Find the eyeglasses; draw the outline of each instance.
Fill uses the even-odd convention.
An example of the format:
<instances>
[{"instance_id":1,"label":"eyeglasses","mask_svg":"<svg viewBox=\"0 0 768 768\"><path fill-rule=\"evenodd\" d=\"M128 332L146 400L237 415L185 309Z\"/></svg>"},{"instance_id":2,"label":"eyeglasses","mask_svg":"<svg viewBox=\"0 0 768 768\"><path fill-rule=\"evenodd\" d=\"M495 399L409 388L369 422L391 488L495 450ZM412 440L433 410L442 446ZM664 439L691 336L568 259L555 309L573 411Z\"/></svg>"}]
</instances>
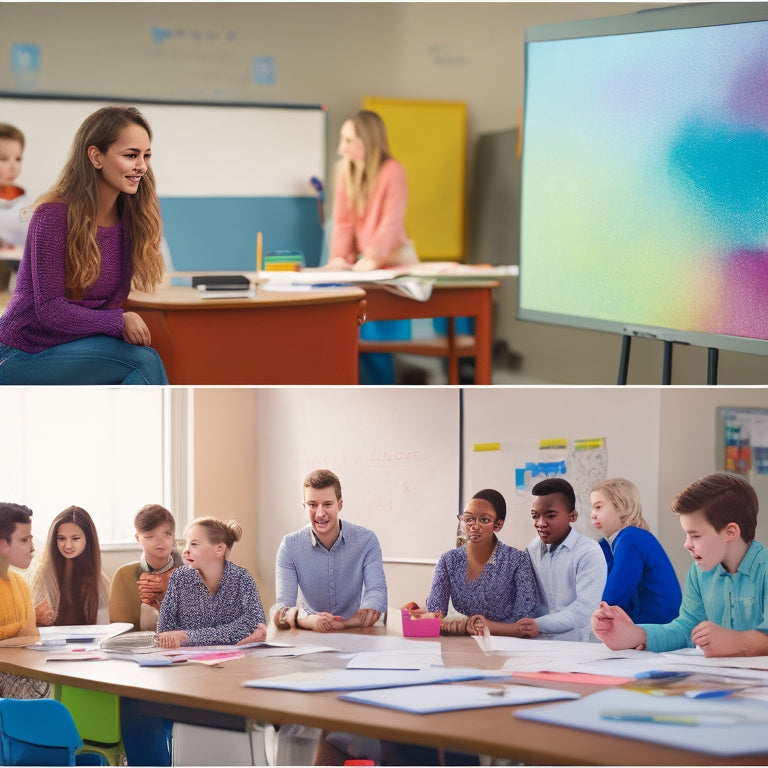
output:
<instances>
[{"instance_id":1,"label":"eyeglasses","mask_svg":"<svg viewBox=\"0 0 768 768\"><path fill-rule=\"evenodd\" d=\"M461 523L467 526L472 526L477 522L479 525L486 526L496 522L496 518L491 518L486 516L482 516L478 518L474 516L459 514L457 517Z\"/></svg>"}]
</instances>

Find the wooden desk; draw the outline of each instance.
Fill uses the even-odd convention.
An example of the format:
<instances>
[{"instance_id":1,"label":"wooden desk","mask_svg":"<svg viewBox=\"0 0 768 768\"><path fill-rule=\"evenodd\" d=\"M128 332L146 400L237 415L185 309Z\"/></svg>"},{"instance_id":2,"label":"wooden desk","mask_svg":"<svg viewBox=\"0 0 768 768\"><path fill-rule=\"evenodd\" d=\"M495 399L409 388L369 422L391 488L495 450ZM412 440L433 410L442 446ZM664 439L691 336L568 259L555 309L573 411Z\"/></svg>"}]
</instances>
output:
<instances>
[{"instance_id":1,"label":"wooden desk","mask_svg":"<svg viewBox=\"0 0 768 768\"><path fill-rule=\"evenodd\" d=\"M154 294L131 293L125 306L138 312L150 328L153 346L161 356L171 384L182 385L305 384L330 385L358 383L358 359L357 346L359 325L363 318L365 293L360 288L343 288L297 291L257 291L254 298L202 298L196 288L167 287Z\"/></svg>"},{"instance_id":2,"label":"wooden desk","mask_svg":"<svg viewBox=\"0 0 768 768\"><path fill-rule=\"evenodd\" d=\"M334 654L312 654L297 658L261 658L253 656L224 663L220 668L189 663L170 667L141 668L131 661L45 662L45 653L19 648L0 648L0 670L69 685L163 703L194 707L253 718L259 722L296 723L327 729L340 730L383 739L506 758L533 764L643 765L768 764L768 753L728 759L560 726L513 719L513 706L421 716L338 700L336 693L301 693L245 688L241 683L247 679L347 663ZM482 655L474 640L468 637L441 638L446 665L498 668L505 658ZM332 636L291 631L275 634L275 639L291 642L300 637L303 642L332 644ZM598 687L558 685L554 687L570 687L588 696ZM364 630L366 634L381 634L382 629Z\"/></svg>"},{"instance_id":3,"label":"wooden desk","mask_svg":"<svg viewBox=\"0 0 768 768\"><path fill-rule=\"evenodd\" d=\"M434 286L430 298L426 301L418 301L393 292L384 285L364 284L367 298L367 317L368 321L383 320L412 319L446 317L449 321L449 334L451 334L455 319L459 317L473 317L475 321L475 342L474 346L475 368L475 384L487 385L492 383L492 345L493 291L500 284L495 280L469 280L465 282L453 280L447 282L437 282ZM395 349L386 348L387 342L375 342L381 347L380 351L407 351L401 348ZM396 346L398 342L391 342Z\"/></svg>"}]
</instances>

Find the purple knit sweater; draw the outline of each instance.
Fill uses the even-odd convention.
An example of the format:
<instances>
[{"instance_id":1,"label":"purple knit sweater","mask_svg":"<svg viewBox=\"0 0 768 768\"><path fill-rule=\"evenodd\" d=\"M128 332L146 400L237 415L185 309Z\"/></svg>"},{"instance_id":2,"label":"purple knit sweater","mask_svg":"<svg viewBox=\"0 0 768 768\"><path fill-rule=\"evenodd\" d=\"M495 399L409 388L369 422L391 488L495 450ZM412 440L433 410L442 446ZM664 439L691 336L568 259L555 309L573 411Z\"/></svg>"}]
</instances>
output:
<instances>
[{"instance_id":1,"label":"purple knit sweater","mask_svg":"<svg viewBox=\"0 0 768 768\"><path fill-rule=\"evenodd\" d=\"M98 228L97 240L102 256L100 275L79 300L65 298L65 280L64 259L67 231L67 205L63 203L46 203L37 208L31 218L22 258L13 295L0 321L0 342L29 353L35 353L57 345L90 336L102 334L123 339L123 314L121 308L130 290L132 268L128 232L123 222L113 227Z\"/></svg>"}]
</instances>

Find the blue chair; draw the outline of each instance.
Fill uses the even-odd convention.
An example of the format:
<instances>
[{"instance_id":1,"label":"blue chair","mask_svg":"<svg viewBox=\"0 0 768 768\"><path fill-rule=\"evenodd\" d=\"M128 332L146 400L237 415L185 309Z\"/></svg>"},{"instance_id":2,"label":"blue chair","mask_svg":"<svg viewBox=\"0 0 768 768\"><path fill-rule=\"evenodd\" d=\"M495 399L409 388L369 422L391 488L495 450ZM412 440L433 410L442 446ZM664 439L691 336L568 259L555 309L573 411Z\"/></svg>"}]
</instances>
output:
<instances>
[{"instance_id":1,"label":"blue chair","mask_svg":"<svg viewBox=\"0 0 768 768\"><path fill-rule=\"evenodd\" d=\"M84 746L72 718L64 705L52 699L39 699L25 700L2 698L0 702L0 765L9 766L33 765L31 766L78 765L76 752Z\"/></svg>"}]
</instances>

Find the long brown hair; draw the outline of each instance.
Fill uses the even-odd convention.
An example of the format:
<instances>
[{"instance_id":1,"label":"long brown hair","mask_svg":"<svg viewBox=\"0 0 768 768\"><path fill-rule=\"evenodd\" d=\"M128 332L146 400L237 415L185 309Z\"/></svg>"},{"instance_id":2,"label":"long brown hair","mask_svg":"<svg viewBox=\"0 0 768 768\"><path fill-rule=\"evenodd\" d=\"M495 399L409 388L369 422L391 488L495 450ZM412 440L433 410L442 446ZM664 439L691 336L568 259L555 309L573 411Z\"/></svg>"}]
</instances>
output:
<instances>
[{"instance_id":1,"label":"long brown hair","mask_svg":"<svg viewBox=\"0 0 768 768\"><path fill-rule=\"evenodd\" d=\"M59 604L55 624L60 626L98 623L97 619L102 571L100 545L94 522L86 510L73 505L62 511L52 522L44 556L47 560L42 567L52 569L54 577L59 589ZM72 561L71 581L65 584L65 566L67 559L60 553L57 541L58 530L61 525L68 522L73 523L83 531L86 542L85 550Z\"/></svg>"},{"instance_id":2,"label":"long brown hair","mask_svg":"<svg viewBox=\"0 0 768 768\"><path fill-rule=\"evenodd\" d=\"M362 140L365 151L365 158L362 167L357 167L347 159L341 160L341 169L351 206L361 214L373 189L379 171L385 160L391 158L386 127L378 113L368 110L361 110L348 119L353 125L357 136Z\"/></svg>"},{"instance_id":3,"label":"long brown hair","mask_svg":"<svg viewBox=\"0 0 768 768\"><path fill-rule=\"evenodd\" d=\"M68 227L65 256L65 294L71 298L81 298L87 288L99 278L101 265L101 254L97 243L98 171L89 160L87 152L89 146L95 146L103 153L118 139L121 130L130 123L135 123L146 130L151 141L152 135L149 124L137 108L124 106L107 106L96 111L83 122L75 135L70 154L57 182L36 201L36 206L48 202L65 202L68 206ZM153 171L148 167L134 196L120 192L117 200L118 212L125 223L130 238L132 269L132 287L145 291L154 289L162 280L164 267L160 246L162 224Z\"/></svg>"}]
</instances>

